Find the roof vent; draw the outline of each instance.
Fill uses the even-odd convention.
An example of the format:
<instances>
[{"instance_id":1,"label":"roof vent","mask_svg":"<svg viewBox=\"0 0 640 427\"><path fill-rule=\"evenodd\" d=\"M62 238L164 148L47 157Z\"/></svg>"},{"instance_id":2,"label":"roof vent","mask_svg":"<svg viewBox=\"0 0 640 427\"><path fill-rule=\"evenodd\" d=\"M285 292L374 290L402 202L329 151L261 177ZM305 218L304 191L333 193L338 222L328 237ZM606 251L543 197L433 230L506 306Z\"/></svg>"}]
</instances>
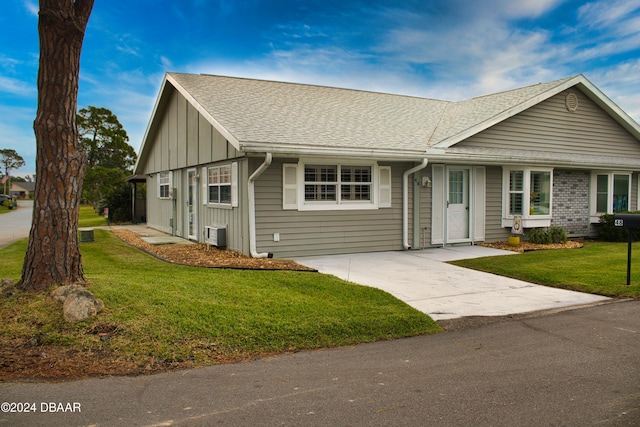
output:
<instances>
[{"instance_id":1,"label":"roof vent","mask_svg":"<svg viewBox=\"0 0 640 427\"><path fill-rule=\"evenodd\" d=\"M571 112L575 112L578 108L579 102L579 100L577 96L574 92L571 92L566 95L565 99L565 103L567 110Z\"/></svg>"}]
</instances>

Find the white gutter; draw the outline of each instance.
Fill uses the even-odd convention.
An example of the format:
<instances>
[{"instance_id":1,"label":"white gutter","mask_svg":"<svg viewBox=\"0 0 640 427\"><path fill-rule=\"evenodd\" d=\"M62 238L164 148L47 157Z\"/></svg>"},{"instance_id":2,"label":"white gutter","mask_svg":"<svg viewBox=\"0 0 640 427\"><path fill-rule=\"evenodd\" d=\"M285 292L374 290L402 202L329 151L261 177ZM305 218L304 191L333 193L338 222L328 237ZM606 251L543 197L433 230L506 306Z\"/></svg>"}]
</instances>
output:
<instances>
[{"instance_id":1,"label":"white gutter","mask_svg":"<svg viewBox=\"0 0 640 427\"><path fill-rule=\"evenodd\" d=\"M421 164L408 170L403 173L403 183L402 216L402 232L403 248L406 250L412 249L411 248L408 242L408 176L418 171L423 169L427 166L428 162L428 158L423 158Z\"/></svg>"},{"instance_id":2,"label":"white gutter","mask_svg":"<svg viewBox=\"0 0 640 427\"><path fill-rule=\"evenodd\" d=\"M253 174L249 177L248 182L249 213L249 227L250 253L253 258L273 258L273 253L258 253L256 249L256 228L255 205L255 181L270 165L272 161L272 153L266 153L264 161Z\"/></svg>"}]
</instances>

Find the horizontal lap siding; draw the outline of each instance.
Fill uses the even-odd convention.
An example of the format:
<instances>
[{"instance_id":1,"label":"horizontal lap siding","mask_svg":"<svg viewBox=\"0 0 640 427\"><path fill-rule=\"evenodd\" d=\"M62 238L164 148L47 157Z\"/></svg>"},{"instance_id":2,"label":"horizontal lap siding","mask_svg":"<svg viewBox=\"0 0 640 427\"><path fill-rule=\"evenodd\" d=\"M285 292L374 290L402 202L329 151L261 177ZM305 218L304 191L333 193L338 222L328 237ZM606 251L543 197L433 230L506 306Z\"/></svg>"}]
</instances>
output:
<instances>
[{"instance_id":1,"label":"horizontal lap siding","mask_svg":"<svg viewBox=\"0 0 640 427\"><path fill-rule=\"evenodd\" d=\"M487 242L506 240L511 229L502 227L502 167L486 167L486 205L485 228L485 238Z\"/></svg>"},{"instance_id":2,"label":"horizontal lap siding","mask_svg":"<svg viewBox=\"0 0 640 427\"><path fill-rule=\"evenodd\" d=\"M618 156L640 158L640 143L629 133L593 102L577 89L573 89L561 93L464 141L460 142L458 146L530 150L589 155ZM578 96L579 106L576 112L569 112L565 105L565 97L568 92L573 92Z\"/></svg>"},{"instance_id":3,"label":"horizontal lap siding","mask_svg":"<svg viewBox=\"0 0 640 427\"><path fill-rule=\"evenodd\" d=\"M364 252L402 249L402 174L403 168L398 164L392 165L392 207L373 210L331 211L312 211L282 210L282 161L275 161L256 182L256 214L257 248L258 252L271 252L277 257L288 257L321 254ZM273 233L280 233L280 242L273 242ZM407 170L412 166L405 164Z\"/></svg>"}]
</instances>

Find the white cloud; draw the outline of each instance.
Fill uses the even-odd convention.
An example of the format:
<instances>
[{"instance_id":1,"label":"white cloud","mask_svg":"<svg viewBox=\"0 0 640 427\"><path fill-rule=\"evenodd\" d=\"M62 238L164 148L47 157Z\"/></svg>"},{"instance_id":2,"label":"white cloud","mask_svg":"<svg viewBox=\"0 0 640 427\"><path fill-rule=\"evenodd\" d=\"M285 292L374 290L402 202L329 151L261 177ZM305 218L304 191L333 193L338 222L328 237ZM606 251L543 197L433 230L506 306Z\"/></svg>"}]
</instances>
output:
<instances>
[{"instance_id":1,"label":"white cloud","mask_svg":"<svg viewBox=\"0 0 640 427\"><path fill-rule=\"evenodd\" d=\"M640 91L640 59L635 59L589 73L587 77L636 121L640 123L640 99L637 95Z\"/></svg>"},{"instance_id":2,"label":"white cloud","mask_svg":"<svg viewBox=\"0 0 640 427\"><path fill-rule=\"evenodd\" d=\"M624 23L628 21L633 12L640 9L640 1L636 0L607 0L591 2L579 8L578 17L582 22L591 27L601 29L605 28L614 30L626 27ZM635 27L635 32L639 31L638 27Z\"/></svg>"},{"instance_id":3,"label":"white cloud","mask_svg":"<svg viewBox=\"0 0 640 427\"><path fill-rule=\"evenodd\" d=\"M20 96L27 97L35 96L37 93L35 82L31 84L25 82L17 79L0 75L0 91L9 93Z\"/></svg>"},{"instance_id":4,"label":"white cloud","mask_svg":"<svg viewBox=\"0 0 640 427\"><path fill-rule=\"evenodd\" d=\"M25 160L25 166L13 172L14 175L35 174L36 143L32 125L35 118L35 109L23 108L12 106L0 105L0 148L6 148L15 149L18 154Z\"/></svg>"},{"instance_id":5,"label":"white cloud","mask_svg":"<svg viewBox=\"0 0 640 427\"><path fill-rule=\"evenodd\" d=\"M39 9L38 5L35 2L27 0L23 3L28 12L33 15L37 17L38 15Z\"/></svg>"}]
</instances>

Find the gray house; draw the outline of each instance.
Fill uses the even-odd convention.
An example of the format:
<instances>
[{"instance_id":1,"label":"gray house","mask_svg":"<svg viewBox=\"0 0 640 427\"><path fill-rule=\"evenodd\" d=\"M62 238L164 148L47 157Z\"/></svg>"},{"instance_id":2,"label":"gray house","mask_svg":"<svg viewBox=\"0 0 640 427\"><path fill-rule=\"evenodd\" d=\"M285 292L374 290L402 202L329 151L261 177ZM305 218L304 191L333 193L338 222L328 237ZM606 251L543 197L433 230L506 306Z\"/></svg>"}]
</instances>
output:
<instances>
[{"instance_id":1,"label":"gray house","mask_svg":"<svg viewBox=\"0 0 640 427\"><path fill-rule=\"evenodd\" d=\"M560 225L572 236L591 235L602 213L639 209L640 126L582 75L457 102L307 85L206 75L166 74L134 169L137 177L147 182L147 225L193 241L207 241L257 257L285 257L338 253L412 249L507 239L515 216L520 216L525 229Z\"/></svg>"}]
</instances>

